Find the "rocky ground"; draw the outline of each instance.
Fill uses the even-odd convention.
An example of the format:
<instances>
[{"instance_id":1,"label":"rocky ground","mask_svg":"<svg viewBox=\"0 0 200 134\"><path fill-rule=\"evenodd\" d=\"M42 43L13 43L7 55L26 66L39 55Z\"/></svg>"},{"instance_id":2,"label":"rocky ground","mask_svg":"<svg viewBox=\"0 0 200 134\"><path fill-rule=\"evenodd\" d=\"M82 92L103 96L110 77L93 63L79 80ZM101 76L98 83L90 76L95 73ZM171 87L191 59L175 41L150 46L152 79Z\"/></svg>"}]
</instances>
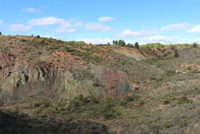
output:
<instances>
[{"instance_id":1,"label":"rocky ground","mask_svg":"<svg viewBox=\"0 0 200 134\"><path fill-rule=\"evenodd\" d=\"M37 37L21 36L8 36L0 35L0 42L0 110L0 132L5 133L88 133L135 134L175 134L179 133L184 134L196 134L200 133L199 125L200 101L200 62L199 58L200 54L200 49L192 46L165 46L163 45L151 47L143 46L139 49L118 46L98 45L96 46L88 45L83 42L66 42L58 40ZM174 57L174 48L178 50L179 57Z\"/></svg>"}]
</instances>

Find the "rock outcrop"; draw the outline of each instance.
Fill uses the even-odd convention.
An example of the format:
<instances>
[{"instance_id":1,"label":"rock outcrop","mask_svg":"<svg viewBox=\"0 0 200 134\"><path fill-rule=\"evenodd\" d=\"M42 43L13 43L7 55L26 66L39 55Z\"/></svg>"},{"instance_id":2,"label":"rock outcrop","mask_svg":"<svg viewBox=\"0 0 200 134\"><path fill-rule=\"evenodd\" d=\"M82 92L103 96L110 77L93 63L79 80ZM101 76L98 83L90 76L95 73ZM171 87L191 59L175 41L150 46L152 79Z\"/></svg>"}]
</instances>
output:
<instances>
[{"instance_id":1,"label":"rock outcrop","mask_svg":"<svg viewBox=\"0 0 200 134\"><path fill-rule=\"evenodd\" d=\"M64 42L52 39L23 36L2 36L0 38L1 43L0 50L0 99L6 104L14 102L23 101L30 99L36 99L42 97L51 97L62 100L69 100L81 94L85 96L92 96L98 99L102 98L106 94L115 98L120 97L132 90L132 86L135 81L135 78L141 78L153 75L147 71L149 70L139 73L144 68L152 68L149 66L140 64L139 60L148 58L148 54L143 51L141 52L133 48L130 50L123 47L123 51L119 51L119 48L104 46L100 47L96 47L88 45L80 45L68 44ZM160 74L155 68L151 69L155 69L155 73Z\"/></svg>"}]
</instances>

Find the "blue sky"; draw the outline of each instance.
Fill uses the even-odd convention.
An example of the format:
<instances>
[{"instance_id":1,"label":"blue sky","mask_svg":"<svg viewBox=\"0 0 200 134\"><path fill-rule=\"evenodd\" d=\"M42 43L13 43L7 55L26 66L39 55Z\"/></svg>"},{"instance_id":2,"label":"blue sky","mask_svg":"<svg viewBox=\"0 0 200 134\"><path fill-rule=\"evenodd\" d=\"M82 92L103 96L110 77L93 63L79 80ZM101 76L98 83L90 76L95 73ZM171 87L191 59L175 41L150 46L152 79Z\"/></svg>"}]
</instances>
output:
<instances>
[{"instance_id":1,"label":"blue sky","mask_svg":"<svg viewBox=\"0 0 200 134\"><path fill-rule=\"evenodd\" d=\"M36 0L32 1L24 0L10 0L1 2L0 7L0 31L5 35L31 35L31 34L60 39L65 40L82 40L88 43L103 43L112 42L112 40L117 40L121 39L133 43L137 41L141 44L159 42L168 44L173 43L191 43L195 42L200 43L200 0L122 0L55 0Z\"/></svg>"}]
</instances>

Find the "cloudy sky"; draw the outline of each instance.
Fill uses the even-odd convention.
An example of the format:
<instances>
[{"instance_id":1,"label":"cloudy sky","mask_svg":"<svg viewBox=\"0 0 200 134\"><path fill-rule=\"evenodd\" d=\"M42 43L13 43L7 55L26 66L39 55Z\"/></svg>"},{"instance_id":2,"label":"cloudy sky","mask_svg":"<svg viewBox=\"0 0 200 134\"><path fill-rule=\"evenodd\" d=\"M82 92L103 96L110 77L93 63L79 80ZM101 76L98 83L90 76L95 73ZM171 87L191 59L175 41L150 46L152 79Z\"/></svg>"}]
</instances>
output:
<instances>
[{"instance_id":1,"label":"cloudy sky","mask_svg":"<svg viewBox=\"0 0 200 134\"><path fill-rule=\"evenodd\" d=\"M191 43L195 42L200 43L200 0L35 0L31 1L27 0L11 0L7 1L3 0L0 5L0 31L5 35L31 35L31 34L60 39L65 40L82 40L88 43L103 43L112 42L112 40L117 40L121 39L133 43L137 41L141 44L159 42L168 44L173 43Z\"/></svg>"}]
</instances>

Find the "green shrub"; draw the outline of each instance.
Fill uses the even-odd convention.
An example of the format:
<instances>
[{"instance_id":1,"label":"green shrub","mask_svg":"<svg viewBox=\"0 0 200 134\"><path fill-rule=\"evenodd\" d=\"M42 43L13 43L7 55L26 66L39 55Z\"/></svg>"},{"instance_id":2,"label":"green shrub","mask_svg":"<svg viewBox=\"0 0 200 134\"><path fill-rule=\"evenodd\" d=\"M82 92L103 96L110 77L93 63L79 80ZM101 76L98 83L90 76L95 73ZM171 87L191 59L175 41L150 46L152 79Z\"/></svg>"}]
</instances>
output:
<instances>
[{"instance_id":1,"label":"green shrub","mask_svg":"<svg viewBox=\"0 0 200 134\"><path fill-rule=\"evenodd\" d=\"M114 99L113 98L108 96L109 95L105 95L101 100L100 103L106 105L110 105L114 103Z\"/></svg>"},{"instance_id":2,"label":"green shrub","mask_svg":"<svg viewBox=\"0 0 200 134\"><path fill-rule=\"evenodd\" d=\"M20 42L26 42L26 40L25 39L21 39Z\"/></svg>"},{"instance_id":3,"label":"green shrub","mask_svg":"<svg viewBox=\"0 0 200 134\"><path fill-rule=\"evenodd\" d=\"M179 49L174 49L174 57L179 57L178 50Z\"/></svg>"},{"instance_id":4,"label":"green shrub","mask_svg":"<svg viewBox=\"0 0 200 134\"><path fill-rule=\"evenodd\" d=\"M139 87L135 87L135 91L138 91L140 88Z\"/></svg>"},{"instance_id":5,"label":"green shrub","mask_svg":"<svg viewBox=\"0 0 200 134\"><path fill-rule=\"evenodd\" d=\"M69 116L70 117L66 117L64 118L65 122L69 122L72 121L73 118Z\"/></svg>"},{"instance_id":6,"label":"green shrub","mask_svg":"<svg viewBox=\"0 0 200 134\"><path fill-rule=\"evenodd\" d=\"M74 58L74 60L80 60L80 58Z\"/></svg>"},{"instance_id":7,"label":"green shrub","mask_svg":"<svg viewBox=\"0 0 200 134\"><path fill-rule=\"evenodd\" d=\"M82 93L81 95L77 96L77 99L81 101L85 98L84 97Z\"/></svg>"},{"instance_id":8,"label":"green shrub","mask_svg":"<svg viewBox=\"0 0 200 134\"><path fill-rule=\"evenodd\" d=\"M178 98L178 99L177 103L180 104L188 103L192 103L192 100L189 100L185 95L184 97Z\"/></svg>"},{"instance_id":9,"label":"green shrub","mask_svg":"<svg viewBox=\"0 0 200 134\"><path fill-rule=\"evenodd\" d=\"M80 105L80 103L78 101L74 100L72 100L69 104L67 108L67 110L72 111L76 110Z\"/></svg>"},{"instance_id":10,"label":"green shrub","mask_svg":"<svg viewBox=\"0 0 200 134\"><path fill-rule=\"evenodd\" d=\"M126 101L122 100L120 100L119 104L122 106L126 105L128 103Z\"/></svg>"},{"instance_id":11,"label":"green shrub","mask_svg":"<svg viewBox=\"0 0 200 134\"><path fill-rule=\"evenodd\" d=\"M125 101L130 102L130 101L134 101L134 97L130 96L126 96L124 99Z\"/></svg>"},{"instance_id":12,"label":"green shrub","mask_svg":"<svg viewBox=\"0 0 200 134\"><path fill-rule=\"evenodd\" d=\"M93 86L97 86L95 87L99 86L99 83L96 81L94 81L93 84Z\"/></svg>"},{"instance_id":13,"label":"green shrub","mask_svg":"<svg viewBox=\"0 0 200 134\"><path fill-rule=\"evenodd\" d=\"M166 57L167 55L165 52L163 56Z\"/></svg>"},{"instance_id":14,"label":"green shrub","mask_svg":"<svg viewBox=\"0 0 200 134\"><path fill-rule=\"evenodd\" d=\"M165 100L164 103L164 105L166 105L170 104L170 101L169 100Z\"/></svg>"},{"instance_id":15,"label":"green shrub","mask_svg":"<svg viewBox=\"0 0 200 134\"><path fill-rule=\"evenodd\" d=\"M40 38L40 35L37 35L36 38Z\"/></svg>"},{"instance_id":16,"label":"green shrub","mask_svg":"<svg viewBox=\"0 0 200 134\"><path fill-rule=\"evenodd\" d=\"M191 46L191 48L198 48L199 46L199 44L195 43L194 42Z\"/></svg>"},{"instance_id":17,"label":"green shrub","mask_svg":"<svg viewBox=\"0 0 200 134\"><path fill-rule=\"evenodd\" d=\"M117 117L112 113L104 113L103 115L106 120L107 120Z\"/></svg>"},{"instance_id":18,"label":"green shrub","mask_svg":"<svg viewBox=\"0 0 200 134\"><path fill-rule=\"evenodd\" d=\"M164 126L162 127L167 128L171 128L173 126L170 124L166 123L162 125Z\"/></svg>"},{"instance_id":19,"label":"green shrub","mask_svg":"<svg viewBox=\"0 0 200 134\"><path fill-rule=\"evenodd\" d=\"M188 127L188 122L184 121L182 122L180 122L179 126L180 128L187 127Z\"/></svg>"},{"instance_id":20,"label":"green shrub","mask_svg":"<svg viewBox=\"0 0 200 134\"><path fill-rule=\"evenodd\" d=\"M140 101L139 104L141 106L145 104L145 102L144 101Z\"/></svg>"},{"instance_id":21,"label":"green shrub","mask_svg":"<svg viewBox=\"0 0 200 134\"><path fill-rule=\"evenodd\" d=\"M188 70L192 70L192 67L190 66L186 69Z\"/></svg>"},{"instance_id":22,"label":"green shrub","mask_svg":"<svg viewBox=\"0 0 200 134\"><path fill-rule=\"evenodd\" d=\"M50 102L46 101L44 101L40 104L42 104L44 108L50 107L51 106Z\"/></svg>"},{"instance_id":23,"label":"green shrub","mask_svg":"<svg viewBox=\"0 0 200 134\"><path fill-rule=\"evenodd\" d=\"M34 105L34 107L40 107L40 103L38 102L37 101Z\"/></svg>"}]
</instances>

